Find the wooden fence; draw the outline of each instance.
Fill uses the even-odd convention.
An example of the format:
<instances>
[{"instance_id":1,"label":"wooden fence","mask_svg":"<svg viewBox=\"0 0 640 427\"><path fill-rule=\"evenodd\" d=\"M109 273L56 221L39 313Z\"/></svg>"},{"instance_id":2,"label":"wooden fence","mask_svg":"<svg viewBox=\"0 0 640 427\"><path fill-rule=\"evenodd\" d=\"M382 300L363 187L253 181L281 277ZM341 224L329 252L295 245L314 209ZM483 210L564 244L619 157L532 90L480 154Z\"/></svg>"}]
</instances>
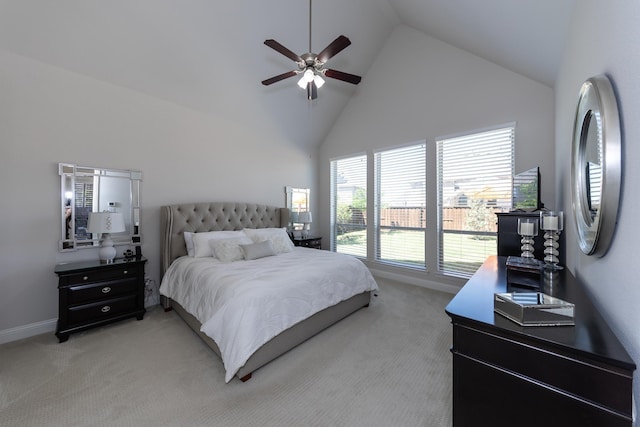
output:
<instances>
[{"instance_id":1,"label":"wooden fence","mask_svg":"<svg viewBox=\"0 0 640 427\"><path fill-rule=\"evenodd\" d=\"M380 225L383 227L396 227L419 228L425 227L426 221L426 209L422 207L394 207L381 209L380 218ZM470 207L453 207L443 209L443 226L444 230L464 230L469 228L467 226ZM352 209L352 213L351 224L360 225L366 225L367 221L367 214L366 210L360 209ZM492 220L488 226L488 232L497 232L497 220ZM492 213L502 212L501 208L495 208Z\"/></svg>"}]
</instances>

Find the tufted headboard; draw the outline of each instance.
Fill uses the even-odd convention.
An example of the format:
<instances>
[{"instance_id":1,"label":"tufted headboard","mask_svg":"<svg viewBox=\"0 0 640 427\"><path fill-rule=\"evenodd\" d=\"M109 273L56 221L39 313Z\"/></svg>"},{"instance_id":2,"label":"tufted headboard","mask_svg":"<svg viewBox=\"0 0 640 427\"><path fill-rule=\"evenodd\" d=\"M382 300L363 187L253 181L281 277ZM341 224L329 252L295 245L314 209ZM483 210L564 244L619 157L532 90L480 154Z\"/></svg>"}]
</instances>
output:
<instances>
[{"instance_id":1,"label":"tufted headboard","mask_svg":"<svg viewBox=\"0 0 640 427\"><path fill-rule=\"evenodd\" d=\"M162 274L166 271L170 264L177 258L187 254L183 231L198 232L232 230L239 230L245 228L255 228L284 227L288 225L289 219L289 210L285 208L258 204L227 202L211 202L205 203L176 204L161 207L162 246L161 250L162 258Z\"/></svg>"}]
</instances>

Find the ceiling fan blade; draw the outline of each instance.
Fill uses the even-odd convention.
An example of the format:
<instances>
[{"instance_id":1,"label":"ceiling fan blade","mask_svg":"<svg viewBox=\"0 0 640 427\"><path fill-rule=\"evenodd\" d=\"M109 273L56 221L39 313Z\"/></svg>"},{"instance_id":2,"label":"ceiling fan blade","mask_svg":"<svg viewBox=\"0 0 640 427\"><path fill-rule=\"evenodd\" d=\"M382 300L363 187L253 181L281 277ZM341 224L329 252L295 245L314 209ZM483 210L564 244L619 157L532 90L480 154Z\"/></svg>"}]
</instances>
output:
<instances>
[{"instance_id":1,"label":"ceiling fan blade","mask_svg":"<svg viewBox=\"0 0 640 427\"><path fill-rule=\"evenodd\" d=\"M312 81L307 84L307 99L309 100L313 100L317 98L317 88L316 84Z\"/></svg>"},{"instance_id":2,"label":"ceiling fan blade","mask_svg":"<svg viewBox=\"0 0 640 427\"><path fill-rule=\"evenodd\" d=\"M360 83L362 77L355 75L351 74L340 71L328 69L324 69L324 74L328 77L354 84Z\"/></svg>"},{"instance_id":3,"label":"ceiling fan blade","mask_svg":"<svg viewBox=\"0 0 640 427\"><path fill-rule=\"evenodd\" d=\"M273 39L265 40L264 44L270 47L283 55L296 62L301 62L302 60L299 55L295 54L295 53L288 49L278 42Z\"/></svg>"},{"instance_id":4,"label":"ceiling fan blade","mask_svg":"<svg viewBox=\"0 0 640 427\"><path fill-rule=\"evenodd\" d=\"M351 44L350 40L344 35L340 35L322 51L317 55L317 58L320 62L325 63L332 57L334 56Z\"/></svg>"},{"instance_id":5,"label":"ceiling fan blade","mask_svg":"<svg viewBox=\"0 0 640 427\"><path fill-rule=\"evenodd\" d=\"M298 74L294 71L289 71L262 81L262 84L266 86L280 81Z\"/></svg>"}]
</instances>

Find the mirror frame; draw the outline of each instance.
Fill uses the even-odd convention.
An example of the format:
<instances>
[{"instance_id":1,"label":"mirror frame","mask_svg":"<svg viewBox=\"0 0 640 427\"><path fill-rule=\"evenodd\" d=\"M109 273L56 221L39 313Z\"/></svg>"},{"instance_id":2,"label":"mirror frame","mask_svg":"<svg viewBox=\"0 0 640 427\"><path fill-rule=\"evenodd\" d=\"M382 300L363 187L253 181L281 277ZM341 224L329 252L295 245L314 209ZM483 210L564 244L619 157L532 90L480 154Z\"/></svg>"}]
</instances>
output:
<instances>
[{"instance_id":1,"label":"mirror frame","mask_svg":"<svg viewBox=\"0 0 640 427\"><path fill-rule=\"evenodd\" d=\"M609 79L604 74L587 79L581 87L576 112L573 135L571 171L572 195L572 205L580 249L587 255L603 256L609 248L614 232L617 220L622 170L620 121L615 93ZM587 172L590 162L589 155L595 150L599 153L601 173L599 188L592 188L594 183ZM592 205L592 194L599 190L600 201L596 209ZM599 145L595 147L588 145L594 142Z\"/></svg>"},{"instance_id":2,"label":"mirror frame","mask_svg":"<svg viewBox=\"0 0 640 427\"><path fill-rule=\"evenodd\" d=\"M58 249L62 252L99 247L101 238L96 234L90 234L90 238L79 237L76 228L76 220L77 216L75 198L76 183L79 179L88 177L99 183L101 178L114 178L128 181L128 194L122 196L130 207L130 211L125 216L125 224L129 232L113 233L111 237L115 245L140 245L142 241L140 222L140 200L142 172L134 170L124 170L94 167L79 166L75 164L65 163L59 163L58 171L61 179L61 203L60 207L61 217L61 236ZM68 228L74 232L67 234ZM101 197L98 190L98 199Z\"/></svg>"}]
</instances>

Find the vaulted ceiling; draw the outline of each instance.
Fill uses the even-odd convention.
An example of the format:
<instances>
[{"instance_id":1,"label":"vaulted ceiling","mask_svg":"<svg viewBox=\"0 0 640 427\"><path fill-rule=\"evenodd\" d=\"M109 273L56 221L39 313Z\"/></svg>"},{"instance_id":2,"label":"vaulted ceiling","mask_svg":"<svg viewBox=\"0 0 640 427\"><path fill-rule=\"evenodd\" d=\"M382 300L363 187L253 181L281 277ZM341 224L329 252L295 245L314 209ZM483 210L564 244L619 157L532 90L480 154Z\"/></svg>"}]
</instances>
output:
<instances>
[{"instance_id":1,"label":"vaulted ceiling","mask_svg":"<svg viewBox=\"0 0 640 427\"><path fill-rule=\"evenodd\" d=\"M61 68L133 90L196 110L278 133L306 150L311 150L322 141L351 96L361 87L330 79L320 91L317 101L309 102L294 78L265 87L260 81L294 68L294 63L263 44L264 39L273 38L297 54L307 53L309 40L309 2L305 0L239 0L226 2L209 0L65 0L52 2L44 0L0 0L0 48ZM330 60L329 67L366 77L367 71L396 25L406 25L549 86L553 86L560 62L575 0L316 0L313 4L312 49L317 53L341 33L350 38L353 44Z\"/></svg>"}]
</instances>

